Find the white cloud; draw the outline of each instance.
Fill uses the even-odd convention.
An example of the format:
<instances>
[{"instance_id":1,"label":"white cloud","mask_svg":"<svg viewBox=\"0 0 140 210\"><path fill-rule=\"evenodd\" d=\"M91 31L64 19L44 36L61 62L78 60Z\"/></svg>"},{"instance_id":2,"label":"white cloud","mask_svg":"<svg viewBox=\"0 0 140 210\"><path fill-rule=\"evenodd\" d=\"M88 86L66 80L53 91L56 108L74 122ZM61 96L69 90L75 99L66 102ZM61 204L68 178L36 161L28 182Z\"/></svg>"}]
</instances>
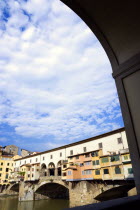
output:
<instances>
[{"instance_id":1,"label":"white cloud","mask_svg":"<svg viewBox=\"0 0 140 210\"><path fill-rule=\"evenodd\" d=\"M3 98L0 102L0 123L5 122L14 127L17 134L27 137L44 137L49 135L54 136L56 140L67 140L80 139L113 129L120 126L115 121L116 116L120 117L119 102L116 100L117 96L114 82L111 76L111 67L104 51L90 30L73 12L60 2L55 0L29 0L28 2L22 1L17 2L10 0L9 3L11 16L5 24L6 30L1 34L0 43L1 48L0 59L0 77L1 81L0 88ZM21 31L21 27L25 27L25 30Z\"/></svg>"}]
</instances>

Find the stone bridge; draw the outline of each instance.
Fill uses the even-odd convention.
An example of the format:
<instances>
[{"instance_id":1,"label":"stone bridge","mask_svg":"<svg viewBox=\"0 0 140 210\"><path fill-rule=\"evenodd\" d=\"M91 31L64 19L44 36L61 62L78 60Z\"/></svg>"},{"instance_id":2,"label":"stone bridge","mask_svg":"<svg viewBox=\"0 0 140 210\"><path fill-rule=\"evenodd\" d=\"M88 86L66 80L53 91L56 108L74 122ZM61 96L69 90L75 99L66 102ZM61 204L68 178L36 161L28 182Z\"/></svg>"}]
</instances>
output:
<instances>
[{"instance_id":1,"label":"stone bridge","mask_svg":"<svg viewBox=\"0 0 140 210\"><path fill-rule=\"evenodd\" d=\"M84 181L67 182L60 179L62 178L58 177L44 177L39 180L40 181L32 182L25 182L21 181L19 185L19 201L36 200L52 198L62 198L69 199L70 201L70 205L71 207L75 206L88 204L92 203L96 203L102 201L116 198L120 197L124 197L127 196L128 191L132 189L135 186L133 181L118 180L114 181L109 180L107 181L96 180Z\"/></svg>"}]
</instances>

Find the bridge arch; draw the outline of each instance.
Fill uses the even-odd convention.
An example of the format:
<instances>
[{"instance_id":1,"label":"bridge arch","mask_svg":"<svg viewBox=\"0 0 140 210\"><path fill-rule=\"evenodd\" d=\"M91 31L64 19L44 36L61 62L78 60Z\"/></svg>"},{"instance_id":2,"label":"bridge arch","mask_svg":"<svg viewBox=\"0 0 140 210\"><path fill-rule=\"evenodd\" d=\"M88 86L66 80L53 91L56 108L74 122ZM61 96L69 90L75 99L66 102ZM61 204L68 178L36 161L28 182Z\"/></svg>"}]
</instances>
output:
<instances>
[{"instance_id":1,"label":"bridge arch","mask_svg":"<svg viewBox=\"0 0 140 210\"><path fill-rule=\"evenodd\" d=\"M51 182L44 182L39 185L35 191L35 199L39 199L38 198L42 199L42 197L45 199L50 198L56 199L54 198L61 199L69 199L69 188L64 184L60 182L53 182L49 181Z\"/></svg>"},{"instance_id":2,"label":"bridge arch","mask_svg":"<svg viewBox=\"0 0 140 210\"><path fill-rule=\"evenodd\" d=\"M10 185L7 190L10 191L8 190L18 193L19 191L19 183L15 183L11 185Z\"/></svg>"}]
</instances>

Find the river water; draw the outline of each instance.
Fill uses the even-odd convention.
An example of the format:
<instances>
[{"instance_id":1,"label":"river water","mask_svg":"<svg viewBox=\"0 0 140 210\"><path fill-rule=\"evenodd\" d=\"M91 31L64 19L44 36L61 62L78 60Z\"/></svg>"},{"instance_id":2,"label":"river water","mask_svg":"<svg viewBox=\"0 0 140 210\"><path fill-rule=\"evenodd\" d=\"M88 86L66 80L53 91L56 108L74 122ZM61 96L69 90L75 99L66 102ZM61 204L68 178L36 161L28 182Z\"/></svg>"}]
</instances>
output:
<instances>
[{"instance_id":1,"label":"river water","mask_svg":"<svg viewBox=\"0 0 140 210\"><path fill-rule=\"evenodd\" d=\"M68 200L54 199L42 200L34 201L30 201L18 202L18 197L16 196L11 196L7 197L0 197L0 210L62 210L69 207L69 202Z\"/></svg>"}]
</instances>

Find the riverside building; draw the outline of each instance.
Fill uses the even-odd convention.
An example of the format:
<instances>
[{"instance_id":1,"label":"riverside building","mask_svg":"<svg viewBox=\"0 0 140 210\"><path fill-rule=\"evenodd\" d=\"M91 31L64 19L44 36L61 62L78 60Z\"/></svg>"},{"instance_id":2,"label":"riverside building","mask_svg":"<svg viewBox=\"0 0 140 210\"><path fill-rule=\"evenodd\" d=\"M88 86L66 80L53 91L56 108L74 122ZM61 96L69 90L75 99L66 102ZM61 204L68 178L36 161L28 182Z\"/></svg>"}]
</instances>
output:
<instances>
[{"instance_id":1,"label":"riverside building","mask_svg":"<svg viewBox=\"0 0 140 210\"><path fill-rule=\"evenodd\" d=\"M26 181L36 181L44 177L49 179L55 177L60 177L60 179L68 181L87 180L108 180L133 179L133 173L129 151L124 127L116 130L97 136L77 142L46 151L15 160L14 162L13 171L9 181L12 182L16 181L15 178L15 173L22 175L19 177Z\"/></svg>"}]
</instances>

